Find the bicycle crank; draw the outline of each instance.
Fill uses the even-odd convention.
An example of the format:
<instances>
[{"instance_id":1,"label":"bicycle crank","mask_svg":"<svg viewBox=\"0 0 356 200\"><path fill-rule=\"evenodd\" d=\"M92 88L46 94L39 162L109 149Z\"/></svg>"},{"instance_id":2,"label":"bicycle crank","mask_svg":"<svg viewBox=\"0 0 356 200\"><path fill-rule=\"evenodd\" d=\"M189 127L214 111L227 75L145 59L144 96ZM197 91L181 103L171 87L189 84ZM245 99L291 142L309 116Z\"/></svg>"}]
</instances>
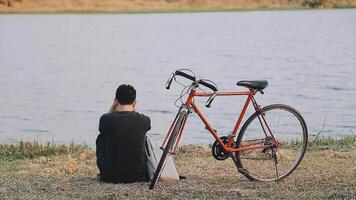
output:
<instances>
[{"instance_id":1,"label":"bicycle crank","mask_svg":"<svg viewBox=\"0 0 356 200\"><path fill-rule=\"evenodd\" d=\"M225 152L223 148L220 145L218 141L215 141L212 146L212 154L215 159L220 160L224 160L228 158L231 154L232 153L229 153ZM229 142L229 138L225 136L221 137L220 138L224 144L227 144Z\"/></svg>"}]
</instances>

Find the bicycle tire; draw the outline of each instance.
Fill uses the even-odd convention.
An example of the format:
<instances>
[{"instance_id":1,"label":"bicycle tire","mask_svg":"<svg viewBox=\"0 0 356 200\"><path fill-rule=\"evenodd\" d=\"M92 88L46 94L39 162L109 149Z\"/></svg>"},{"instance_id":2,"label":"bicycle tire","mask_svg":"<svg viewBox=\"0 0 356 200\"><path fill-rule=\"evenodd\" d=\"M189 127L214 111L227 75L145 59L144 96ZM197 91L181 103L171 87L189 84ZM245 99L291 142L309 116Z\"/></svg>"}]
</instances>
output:
<instances>
[{"instance_id":1,"label":"bicycle tire","mask_svg":"<svg viewBox=\"0 0 356 200\"><path fill-rule=\"evenodd\" d=\"M187 114L186 111L181 111L179 114L179 116L171 134L170 138L169 138L166 146L163 151L163 153L160 159L160 160L150 184L149 189L153 189L157 182L164 168L165 162L166 162L166 158L169 152L169 151L172 147L172 146L176 141L178 134L180 131L182 123Z\"/></svg>"},{"instance_id":2,"label":"bicycle tire","mask_svg":"<svg viewBox=\"0 0 356 200\"><path fill-rule=\"evenodd\" d=\"M281 104L275 104L273 105L267 106L256 112L248 118L242 127L236 141L236 147L240 147L244 145L255 144L259 142L264 145L264 147L242 151L232 154L233 159L239 172L249 179L256 181L278 181L290 175L297 167L303 158L307 147L308 135L307 125L301 114L295 108ZM279 147L274 147L270 141L272 137L267 135L262 126L261 121L263 121L262 116L266 120L274 138L279 142L284 141ZM278 116L278 120L273 116L274 113L279 114L278 112L285 114L285 117ZM266 144L271 144L270 147L266 147ZM286 120L286 116L291 118ZM283 129L279 129L281 125Z\"/></svg>"}]
</instances>

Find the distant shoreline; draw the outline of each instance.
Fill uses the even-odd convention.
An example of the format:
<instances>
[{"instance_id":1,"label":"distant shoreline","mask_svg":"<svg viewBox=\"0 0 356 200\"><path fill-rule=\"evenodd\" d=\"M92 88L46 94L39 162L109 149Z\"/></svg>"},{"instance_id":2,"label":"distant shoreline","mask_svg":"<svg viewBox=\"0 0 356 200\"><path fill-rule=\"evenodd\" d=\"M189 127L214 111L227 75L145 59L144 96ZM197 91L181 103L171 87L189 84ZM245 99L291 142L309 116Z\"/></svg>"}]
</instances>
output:
<instances>
[{"instance_id":1,"label":"distant shoreline","mask_svg":"<svg viewBox=\"0 0 356 200\"><path fill-rule=\"evenodd\" d=\"M0 0L0 14L35 14L42 13L46 14L57 13L67 13L74 14L89 13L129 14L152 13L179 13L202 12L228 12L257 11L292 10L328 9L351 8L356 8L356 0L282 0L278 1L270 0L231 1L205 0L127 0L118 1L108 0L78 0L74 1L48 0Z\"/></svg>"},{"instance_id":2,"label":"distant shoreline","mask_svg":"<svg viewBox=\"0 0 356 200\"><path fill-rule=\"evenodd\" d=\"M29 11L21 12L23 11L8 12L0 11L0 15L23 14L171 14L178 13L176 14L183 13L208 13L231 12L242 12L265 11L299 11L322 10L333 10L352 9L356 9L356 5L355 7L335 8L326 9L312 8L302 8L304 7L296 8L266 8L244 9L227 9L217 10L219 9L205 10L204 9L198 10L193 9L191 10L187 9L187 10L153 10L131 11L116 11L94 10L87 10L83 11L79 10L73 10L67 11L69 10L47 11Z\"/></svg>"}]
</instances>

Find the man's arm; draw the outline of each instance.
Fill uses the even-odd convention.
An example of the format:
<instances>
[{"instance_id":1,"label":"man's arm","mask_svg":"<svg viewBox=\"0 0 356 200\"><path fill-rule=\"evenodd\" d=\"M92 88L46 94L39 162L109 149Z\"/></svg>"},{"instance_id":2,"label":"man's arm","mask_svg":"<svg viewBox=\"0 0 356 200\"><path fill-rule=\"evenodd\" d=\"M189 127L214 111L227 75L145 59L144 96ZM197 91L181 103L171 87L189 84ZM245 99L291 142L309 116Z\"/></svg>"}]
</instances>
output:
<instances>
[{"instance_id":1,"label":"man's arm","mask_svg":"<svg viewBox=\"0 0 356 200\"><path fill-rule=\"evenodd\" d=\"M119 103L117 99L114 99L113 103L109 111L109 113L115 112Z\"/></svg>"},{"instance_id":2,"label":"man's arm","mask_svg":"<svg viewBox=\"0 0 356 200\"><path fill-rule=\"evenodd\" d=\"M103 133L104 132L103 128L104 130L104 124L103 126L104 120L104 116L103 114L100 118L99 122L99 126L98 129L100 133Z\"/></svg>"},{"instance_id":3,"label":"man's arm","mask_svg":"<svg viewBox=\"0 0 356 200\"><path fill-rule=\"evenodd\" d=\"M151 128L151 121L149 117L147 116L145 116L145 119L147 127L147 131L149 131Z\"/></svg>"}]
</instances>

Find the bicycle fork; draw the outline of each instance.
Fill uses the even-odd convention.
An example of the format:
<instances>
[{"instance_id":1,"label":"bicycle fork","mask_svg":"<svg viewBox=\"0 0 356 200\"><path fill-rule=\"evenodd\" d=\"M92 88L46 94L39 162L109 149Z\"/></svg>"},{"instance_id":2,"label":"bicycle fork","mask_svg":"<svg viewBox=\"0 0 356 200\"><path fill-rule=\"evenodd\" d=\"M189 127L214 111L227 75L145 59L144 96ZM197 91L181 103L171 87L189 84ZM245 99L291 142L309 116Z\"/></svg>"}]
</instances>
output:
<instances>
[{"instance_id":1,"label":"bicycle fork","mask_svg":"<svg viewBox=\"0 0 356 200\"><path fill-rule=\"evenodd\" d=\"M188 110L183 117L183 119L180 124L176 124L179 122L177 122L179 117L182 112L184 105L182 105L179 109L177 114L162 144L160 148L162 150L164 150L165 149L169 138L170 138L174 131L174 129L176 126L180 126L178 128L178 132L174 139L173 143L169 151L170 154L175 154L177 148L182 137L182 135L188 116L188 114L192 112L188 109Z\"/></svg>"}]
</instances>

